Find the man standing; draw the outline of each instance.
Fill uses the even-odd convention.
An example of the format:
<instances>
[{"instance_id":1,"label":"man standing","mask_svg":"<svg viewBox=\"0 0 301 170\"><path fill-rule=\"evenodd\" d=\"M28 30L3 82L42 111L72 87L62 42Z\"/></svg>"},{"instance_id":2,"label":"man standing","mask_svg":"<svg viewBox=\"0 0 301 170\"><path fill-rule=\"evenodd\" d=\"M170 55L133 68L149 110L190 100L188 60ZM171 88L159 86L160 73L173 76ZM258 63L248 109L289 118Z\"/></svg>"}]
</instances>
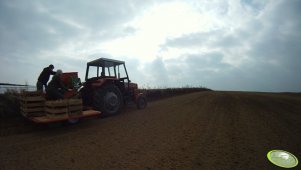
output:
<instances>
[{"instance_id":1,"label":"man standing","mask_svg":"<svg viewBox=\"0 0 301 170\"><path fill-rule=\"evenodd\" d=\"M49 83L47 88L46 89L46 99L53 100L65 99L64 98L64 93L67 91L72 91L72 89L68 89L64 84L61 79L61 76L63 72L59 68L56 73L52 78L52 79Z\"/></svg>"},{"instance_id":2,"label":"man standing","mask_svg":"<svg viewBox=\"0 0 301 170\"><path fill-rule=\"evenodd\" d=\"M54 67L51 63L48 67L44 68L42 72L40 74L36 85L37 87L37 91L43 92L43 85L46 90L48 79L49 81L50 75L54 75L57 73L53 71Z\"/></svg>"}]
</instances>

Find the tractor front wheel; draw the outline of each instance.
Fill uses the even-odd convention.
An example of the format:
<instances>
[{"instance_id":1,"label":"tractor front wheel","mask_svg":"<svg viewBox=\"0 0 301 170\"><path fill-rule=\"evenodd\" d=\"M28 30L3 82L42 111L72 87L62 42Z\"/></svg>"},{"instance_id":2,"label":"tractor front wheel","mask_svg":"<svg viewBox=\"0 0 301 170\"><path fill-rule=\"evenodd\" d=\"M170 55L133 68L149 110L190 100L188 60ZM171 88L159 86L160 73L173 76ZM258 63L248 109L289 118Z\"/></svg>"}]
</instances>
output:
<instances>
[{"instance_id":1,"label":"tractor front wheel","mask_svg":"<svg viewBox=\"0 0 301 170\"><path fill-rule=\"evenodd\" d=\"M139 96L136 102L138 110L139 109L144 109L147 105L147 101L145 97L143 96Z\"/></svg>"},{"instance_id":2,"label":"tractor front wheel","mask_svg":"<svg viewBox=\"0 0 301 170\"><path fill-rule=\"evenodd\" d=\"M115 115L115 114L119 113L121 109L123 106L123 99L122 95L120 91L115 85L111 84L110 84L96 90L94 94L93 104L95 109L102 112L101 114L105 116Z\"/></svg>"}]
</instances>

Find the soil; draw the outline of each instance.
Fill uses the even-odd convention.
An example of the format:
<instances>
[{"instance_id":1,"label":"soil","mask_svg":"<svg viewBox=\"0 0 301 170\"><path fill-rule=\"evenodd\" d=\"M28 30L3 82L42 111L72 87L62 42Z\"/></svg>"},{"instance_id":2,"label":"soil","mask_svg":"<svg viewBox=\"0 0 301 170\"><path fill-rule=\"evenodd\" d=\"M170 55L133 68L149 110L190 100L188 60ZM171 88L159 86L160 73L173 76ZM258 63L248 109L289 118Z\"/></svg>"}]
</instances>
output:
<instances>
[{"instance_id":1,"label":"soil","mask_svg":"<svg viewBox=\"0 0 301 170\"><path fill-rule=\"evenodd\" d=\"M120 114L102 119L98 118L91 118L74 125L64 125L50 128L33 124L23 119L17 119L1 120L0 133L0 169L20 169L24 170L43 169L127 169L194 169L226 170L243 169L266 169L273 170L282 169L270 163L266 155L270 150L279 149L289 151L301 160L301 94L279 93L224 92L199 92L165 99L149 103L145 110L137 110L135 106L129 106ZM293 169L301 169L300 165Z\"/></svg>"}]
</instances>

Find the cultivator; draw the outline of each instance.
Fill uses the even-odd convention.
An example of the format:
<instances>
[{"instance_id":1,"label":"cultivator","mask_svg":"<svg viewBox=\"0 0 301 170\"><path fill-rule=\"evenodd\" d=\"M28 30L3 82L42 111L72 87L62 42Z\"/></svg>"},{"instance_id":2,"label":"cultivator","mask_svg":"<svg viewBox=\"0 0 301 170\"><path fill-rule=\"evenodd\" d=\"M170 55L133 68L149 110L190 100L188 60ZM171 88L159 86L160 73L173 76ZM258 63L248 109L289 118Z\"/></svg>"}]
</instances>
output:
<instances>
[{"instance_id":1,"label":"cultivator","mask_svg":"<svg viewBox=\"0 0 301 170\"><path fill-rule=\"evenodd\" d=\"M75 123L81 118L100 115L100 111L91 110L87 110L83 111L82 100L80 99L68 99L51 101L47 101L42 93L36 92L22 92L20 98L21 112L23 116L36 123L49 123L56 122L67 121L71 123Z\"/></svg>"}]
</instances>

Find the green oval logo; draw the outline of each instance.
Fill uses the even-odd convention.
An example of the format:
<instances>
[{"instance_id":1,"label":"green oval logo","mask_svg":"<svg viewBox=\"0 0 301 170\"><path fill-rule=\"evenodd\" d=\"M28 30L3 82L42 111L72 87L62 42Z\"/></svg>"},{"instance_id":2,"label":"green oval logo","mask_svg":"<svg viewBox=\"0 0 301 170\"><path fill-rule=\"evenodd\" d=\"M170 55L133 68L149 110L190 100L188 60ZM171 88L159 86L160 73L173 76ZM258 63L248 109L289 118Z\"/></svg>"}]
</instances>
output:
<instances>
[{"instance_id":1,"label":"green oval logo","mask_svg":"<svg viewBox=\"0 0 301 170\"><path fill-rule=\"evenodd\" d=\"M280 150L273 150L269 152L268 151L267 157L269 160L271 162L276 165L280 167L287 168L292 168L297 166L298 165L298 161L297 157L296 157L292 154L286 151Z\"/></svg>"}]
</instances>

